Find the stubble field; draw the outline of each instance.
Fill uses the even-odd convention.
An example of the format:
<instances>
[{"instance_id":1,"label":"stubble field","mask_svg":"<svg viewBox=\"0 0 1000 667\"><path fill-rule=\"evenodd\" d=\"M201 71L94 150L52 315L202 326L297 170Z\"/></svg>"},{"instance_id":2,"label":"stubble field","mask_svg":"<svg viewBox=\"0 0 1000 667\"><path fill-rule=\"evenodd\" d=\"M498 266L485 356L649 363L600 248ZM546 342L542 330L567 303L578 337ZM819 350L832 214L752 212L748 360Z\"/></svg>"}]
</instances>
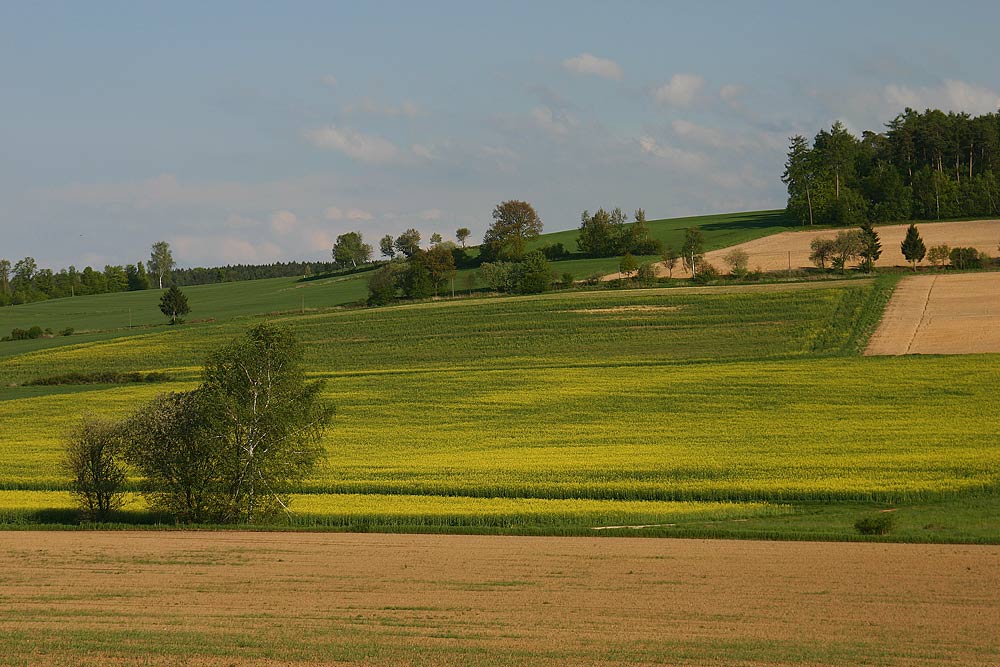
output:
<instances>
[{"instance_id":1,"label":"stubble field","mask_svg":"<svg viewBox=\"0 0 1000 667\"><path fill-rule=\"evenodd\" d=\"M373 665L918 665L995 664L1000 658L1000 597L1000 547L972 546L790 543L679 540L245 533L125 533L0 533L0 665L309 665L339 663Z\"/></svg>"}]
</instances>

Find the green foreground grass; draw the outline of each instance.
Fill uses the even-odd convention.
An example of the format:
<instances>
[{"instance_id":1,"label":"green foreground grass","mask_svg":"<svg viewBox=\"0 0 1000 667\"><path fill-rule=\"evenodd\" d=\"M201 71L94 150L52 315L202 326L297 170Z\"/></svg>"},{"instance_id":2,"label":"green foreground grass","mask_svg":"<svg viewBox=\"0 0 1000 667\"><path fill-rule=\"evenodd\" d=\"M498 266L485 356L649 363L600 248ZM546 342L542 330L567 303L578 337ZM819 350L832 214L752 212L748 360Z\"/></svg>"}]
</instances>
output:
<instances>
[{"instance_id":1,"label":"green foreground grass","mask_svg":"<svg viewBox=\"0 0 1000 667\"><path fill-rule=\"evenodd\" d=\"M327 378L327 393L339 411L326 443L330 456L304 488L285 527L326 529L583 534L608 525L649 525L601 532L854 540L853 520L870 512L895 508L898 526L891 540L1000 542L997 515L1000 459L994 436L1000 429L999 356L864 358L856 354L878 317L894 278L869 281L732 288L632 290L435 302L387 308L269 316L299 334L313 376ZM12 524L71 522L59 459L64 435L84 414L124 415L161 391L192 387L205 353L243 331L249 318L171 328L0 358L0 490L0 517ZM18 387L35 377L96 369L119 372L168 370L176 380L159 385ZM137 506L124 519L142 524L158 520Z\"/></svg>"}]
</instances>

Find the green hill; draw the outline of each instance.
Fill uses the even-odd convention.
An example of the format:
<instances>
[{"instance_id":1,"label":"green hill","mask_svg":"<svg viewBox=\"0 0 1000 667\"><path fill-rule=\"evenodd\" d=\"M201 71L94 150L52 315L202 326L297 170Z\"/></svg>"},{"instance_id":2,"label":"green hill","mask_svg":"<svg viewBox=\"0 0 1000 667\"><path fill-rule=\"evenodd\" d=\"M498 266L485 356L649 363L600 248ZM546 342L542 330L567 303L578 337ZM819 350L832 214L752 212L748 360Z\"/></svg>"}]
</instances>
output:
<instances>
[{"instance_id":1,"label":"green hill","mask_svg":"<svg viewBox=\"0 0 1000 667\"><path fill-rule=\"evenodd\" d=\"M898 540L998 541L997 527L984 519L998 510L996 487L1000 456L993 445L1000 414L991 408L1000 389L997 355L942 358L862 358L854 353L878 315L887 284L848 280L841 283L560 293L537 296L432 302L381 308L267 316L293 329L304 343L311 373L328 379L328 394L339 412L327 440L329 458L296 500L293 523L369 529L586 533L592 526L673 523L646 533L850 538L857 516L888 505L898 509ZM240 317L13 355L0 361L0 489L0 520L35 521L68 516L67 482L58 467L64 433L84 415L123 415L161 391L191 388L205 353L246 329L247 319ZM95 371L168 370L176 379L163 385L9 387L45 375Z\"/></svg>"}]
</instances>

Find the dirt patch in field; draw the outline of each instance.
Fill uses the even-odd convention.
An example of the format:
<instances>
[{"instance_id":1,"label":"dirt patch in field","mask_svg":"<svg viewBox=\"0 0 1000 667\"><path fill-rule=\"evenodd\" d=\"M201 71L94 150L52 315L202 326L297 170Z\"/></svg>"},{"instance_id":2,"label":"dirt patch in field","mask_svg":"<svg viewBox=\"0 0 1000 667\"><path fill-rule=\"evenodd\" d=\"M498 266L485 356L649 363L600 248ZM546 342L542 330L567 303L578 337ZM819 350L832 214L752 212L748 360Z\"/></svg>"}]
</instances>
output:
<instances>
[{"instance_id":1,"label":"dirt patch in field","mask_svg":"<svg viewBox=\"0 0 1000 667\"><path fill-rule=\"evenodd\" d=\"M729 272L724 256L738 247L749 255L749 270L776 271L813 267L809 259L811 241L816 238L835 238L837 229L783 232L707 253L706 260L722 272ZM1000 220L982 221L923 223L917 225L927 248L938 245L973 247L994 257L1000 254ZM900 247L909 224L876 227L881 239L882 254L876 266L908 266ZM690 277L679 259L672 276L682 278ZM657 275L665 277L669 274L662 264L656 264ZM622 274L616 273L603 277L604 280L618 279ZM925 259L920 265L929 266L929 262Z\"/></svg>"},{"instance_id":2,"label":"dirt patch in field","mask_svg":"<svg viewBox=\"0 0 1000 667\"><path fill-rule=\"evenodd\" d=\"M885 544L841 544L603 538L164 532L73 533L0 533L0 655L13 664L122 664L269 665L286 664L529 665L548 664L853 665L872 660L885 665L995 664L1000 656L1000 547Z\"/></svg>"},{"instance_id":3,"label":"dirt patch in field","mask_svg":"<svg viewBox=\"0 0 1000 667\"><path fill-rule=\"evenodd\" d=\"M969 273L953 275L913 276L904 279L896 288L879 325L864 353L869 355L1000 353L1000 273Z\"/></svg>"},{"instance_id":4,"label":"dirt patch in field","mask_svg":"<svg viewBox=\"0 0 1000 667\"><path fill-rule=\"evenodd\" d=\"M604 308L578 309L572 309L567 312L586 314L595 314L599 315L610 314L657 312L671 312L681 310L681 306L666 306L644 305L633 305L629 306L620 306Z\"/></svg>"}]
</instances>

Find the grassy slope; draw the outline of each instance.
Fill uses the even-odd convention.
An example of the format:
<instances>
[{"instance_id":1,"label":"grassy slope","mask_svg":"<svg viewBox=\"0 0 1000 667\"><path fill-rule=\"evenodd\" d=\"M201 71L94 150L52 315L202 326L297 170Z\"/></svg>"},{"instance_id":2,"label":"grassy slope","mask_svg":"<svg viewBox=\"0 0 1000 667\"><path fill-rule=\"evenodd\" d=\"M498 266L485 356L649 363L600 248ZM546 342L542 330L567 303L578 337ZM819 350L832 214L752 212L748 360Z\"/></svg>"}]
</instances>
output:
<instances>
[{"instance_id":1,"label":"grassy slope","mask_svg":"<svg viewBox=\"0 0 1000 667\"><path fill-rule=\"evenodd\" d=\"M366 273L362 273L302 283L293 277L199 286L184 288L192 309L189 319L223 321L238 317L281 311L328 308L358 301L367 297ZM27 328L36 325L57 331L71 326L87 338L73 338L72 342L99 340L129 334L128 327L166 327L158 307L160 291L150 291L87 296L0 308L0 332L5 333L16 327ZM787 229L790 223L779 210L650 221L653 236L680 248L684 227L699 225L704 232L708 249L723 247ZM595 273L609 273L617 270L617 258L587 259L573 257L553 264L557 274L568 272L580 279ZM59 337L54 339L0 343L0 357L46 347L62 346L69 341ZM531 247L559 242L576 251L576 229L542 235ZM460 271L455 282L460 291L466 284L466 275L475 271Z\"/></svg>"},{"instance_id":2,"label":"grassy slope","mask_svg":"<svg viewBox=\"0 0 1000 667\"><path fill-rule=\"evenodd\" d=\"M766 502L766 506L736 505L725 518L704 514L677 521L676 530L707 534L850 537L852 520L873 501L902 503L900 536L906 539L1000 539L997 528L983 518L997 509L995 494L1000 457L992 443L1000 424L998 357L868 359L849 356L877 297L870 282L751 290L739 292L666 290L556 294L539 297L429 303L381 309L281 316L306 342L310 368L329 379L329 394L338 406L337 424L329 439L331 457L310 488L322 492L420 494L424 500L451 496L628 499L653 503L676 499ZM62 433L83 413L125 413L166 386L11 388L0 389L0 484L6 488L65 489L56 465ZM0 360L0 384L71 370L176 368L181 380L193 381L203 353L242 330L245 321L185 326L132 338ZM549 511L528 520L520 509L457 508L422 520L375 494L365 518L337 511L337 497L317 496L302 511L322 510L322 522L335 526L450 529L578 532L598 523L655 523L673 515L668 505ZM729 523L734 513L748 522Z\"/></svg>"}]
</instances>

